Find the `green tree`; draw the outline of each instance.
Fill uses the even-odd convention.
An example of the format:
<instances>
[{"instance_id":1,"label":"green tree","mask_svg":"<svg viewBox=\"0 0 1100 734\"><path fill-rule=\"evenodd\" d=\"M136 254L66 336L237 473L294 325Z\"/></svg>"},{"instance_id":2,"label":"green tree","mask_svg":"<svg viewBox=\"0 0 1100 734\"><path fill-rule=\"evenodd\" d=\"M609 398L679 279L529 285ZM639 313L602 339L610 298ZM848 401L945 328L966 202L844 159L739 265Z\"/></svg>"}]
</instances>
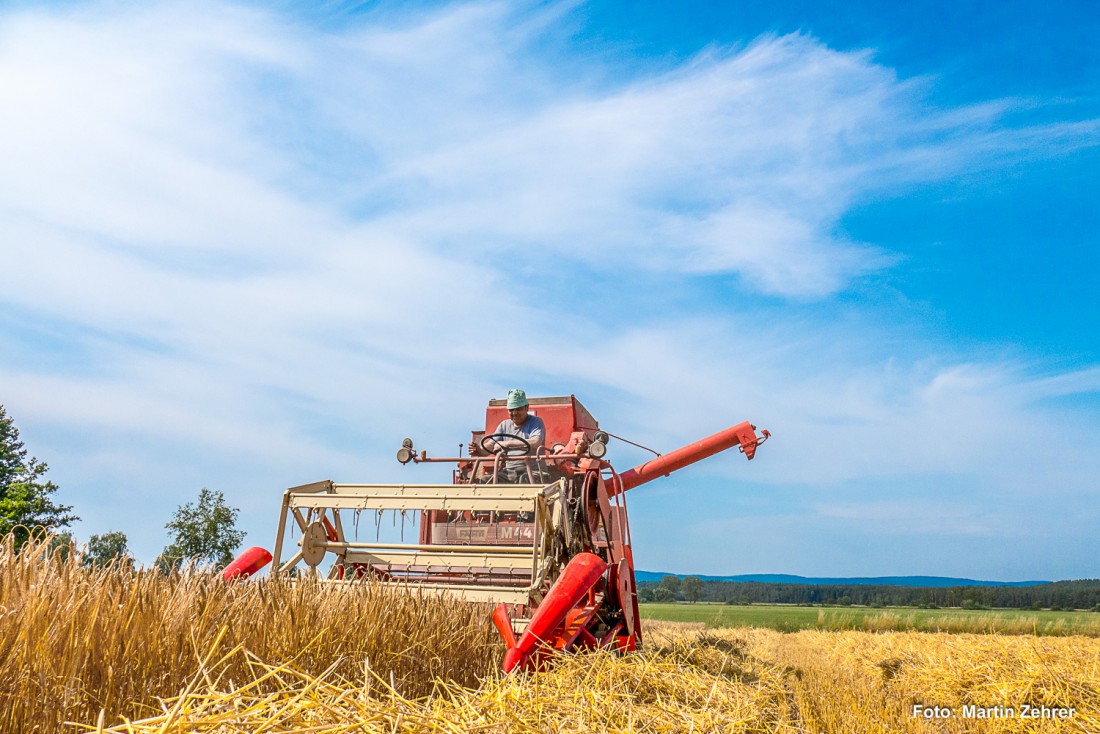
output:
<instances>
[{"instance_id":1,"label":"green tree","mask_svg":"<svg viewBox=\"0 0 1100 734\"><path fill-rule=\"evenodd\" d=\"M662 586L660 586L653 591L653 601L662 603L675 602L677 597L668 589Z\"/></svg>"},{"instance_id":2,"label":"green tree","mask_svg":"<svg viewBox=\"0 0 1100 734\"><path fill-rule=\"evenodd\" d=\"M704 589L704 583L698 576L687 576L682 581L680 586L683 594L686 600L693 603L699 600Z\"/></svg>"},{"instance_id":3,"label":"green tree","mask_svg":"<svg viewBox=\"0 0 1100 734\"><path fill-rule=\"evenodd\" d=\"M674 599L679 597L681 590L681 579L677 576L671 575L667 575L662 578L658 588L664 589L670 593Z\"/></svg>"},{"instance_id":4,"label":"green tree","mask_svg":"<svg viewBox=\"0 0 1100 734\"><path fill-rule=\"evenodd\" d=\"M79 518L71 513L72 507L55 503L51 497L59 488L51 481L42 480L49 466L33 457L28 457L28 453L19 437L19 432L4 407L0 404L0 537L14 531L16 546L21 547L38 528L57 529L68 526Z\"/></svg>"},{"instance_id":5,"label":"green tree","mask_svg":"<svg viewBox=\"0 0 1100 734\"><path fill-rule=\"evenodd\" d=\"M100 535L92 535L87 545L83 558L83 564L87 567L97 568L105 566L117 560L118 565L127 567L133 562L127 544L127 536L119 531L111 531Z\"/></svg>"},{"instance_id":6,"label":"green tree","mask_svg":"<svg viewBox=\"0 0 1100 734\"><path fill-rule=\"evenodd\" d=\"M188 503L178 508L173 519L164 526L173 533L173 540L163 551L156 561L158 567L166 571L176 568L185 563L211 564L222 568L234 560L234 552L243 540L245 533L236 529L237 508L231 508L226 504L223 493L204 488L200 492L197 504Z\"/></svg>"}]
</instances>

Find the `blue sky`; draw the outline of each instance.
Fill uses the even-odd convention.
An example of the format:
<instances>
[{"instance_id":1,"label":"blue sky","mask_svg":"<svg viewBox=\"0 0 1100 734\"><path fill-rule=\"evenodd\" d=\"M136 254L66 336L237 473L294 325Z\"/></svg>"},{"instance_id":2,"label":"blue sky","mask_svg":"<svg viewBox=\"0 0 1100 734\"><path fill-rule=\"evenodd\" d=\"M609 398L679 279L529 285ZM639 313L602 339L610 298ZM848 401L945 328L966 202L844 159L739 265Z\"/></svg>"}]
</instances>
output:
<instances>
[{"instance_id":1,"label":"blue sky","mask_svg":"<svg viewBox=\"0 0 1100 734\"><path fill-rule=\"evenodd\" d=\"M122 529L143 561L162 549L171 512L208 485L239 506L248 544L271 545L281 488L311 481L439 481L428 467L398 467L392 454L406 434L434 454L449 453L481 420L486 400L519 385L533 395L575 393L610 431L665 451L747 418L776 436L751 463L727 454L630 493L638 566L685 573L930 574L1008 580L1095 577L1100 549L1100 348L1098 182L1100 178L1100 15L1086 3L852 3L826 9L816 3L515 3L264 5L95 2L4 5L0 17L0 399L79 515L78 536ZM616 442L609 456L621 470L646 457Z\"/></svg>"}]
</instances>

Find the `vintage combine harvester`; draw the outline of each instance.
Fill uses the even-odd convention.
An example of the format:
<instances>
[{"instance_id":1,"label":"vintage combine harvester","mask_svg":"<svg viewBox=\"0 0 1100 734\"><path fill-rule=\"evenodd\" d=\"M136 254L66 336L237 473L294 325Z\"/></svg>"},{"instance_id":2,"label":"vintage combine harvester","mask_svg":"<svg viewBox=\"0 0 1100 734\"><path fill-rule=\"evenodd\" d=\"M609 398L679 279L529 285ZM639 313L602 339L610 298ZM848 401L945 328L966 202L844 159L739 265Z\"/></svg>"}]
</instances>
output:
<instances>
[{"instance_id":1,"label":"vintage combine harvester","mask_svg":"<svg viewBox=\"0 0 1100 734\"><path fill-rule=\"evenodd\" d=\"M630 651L642 642L625 492L736 445L750 460L769 434L746 421L618 474L604 458L610 436L574 396L529 399L529 411L544 421L546 448L535 453L521 437L491 433L508 415L504 400L491 400L486 411L484 430L473 431L473 440L487 450L509 441L510 448L485 456L430 458L406 438L396 456L401 463L453 463L453 484L341 484L326 480L285 490L273 555L261 548L249 549L223 572L227 579L251 575L273 560L272 575L286 574L302 564L316 575L328 559L326 579L343 583L368 578L384 583L409 584L473 601L496 603L492 618L508 646L504 670L533 669L558 651L596 647ZM415 528L416 542L377 539L366 543L349 537L349 513L381 513L396 511ZM524 463L526 483L506 484L496 481L503 461ZM287 527L300 532L297 551L283 558Z\"/></svg>"}]
</instances>

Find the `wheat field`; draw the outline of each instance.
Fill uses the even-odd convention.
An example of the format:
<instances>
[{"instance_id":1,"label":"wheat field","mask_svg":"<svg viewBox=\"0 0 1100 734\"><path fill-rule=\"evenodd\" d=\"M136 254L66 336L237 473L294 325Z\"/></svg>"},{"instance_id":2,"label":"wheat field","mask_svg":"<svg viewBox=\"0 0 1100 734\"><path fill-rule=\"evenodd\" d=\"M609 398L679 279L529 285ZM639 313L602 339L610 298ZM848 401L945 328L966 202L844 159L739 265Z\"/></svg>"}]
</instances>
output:
<instances>
[{"instance_id":1,"label":"wheat field","mask_svg":"<svg viewBox=\"0 0 1100 734\"><path fill-rule=\"evenodd\" d=\"M161 709L156 701L179 693L196 682L196 675L217 668L223 685L252 676L251 660L279 661L304 674L358 677L368 660L402 695L419 696L430 693L437 678L472 687L491 671L503 648L484 608L443 599L427 599L375 585L337 586L308 581L225 584L217 574L172 575L121 568L85 569L74 555L64 560L45 543L14 552L10 539L0 547L0 732L60 732L64 721L96 721L102 710L107 721L152 715Z\"/></svg>"},{"instance_id":2,"label":"wheat field","mask_svg":"<svg viewBox=\"0 0 1100 734\"><path fill-rule=\"evenodd\" d=\"M7 732L586 732L796 732L842 734L869 732L1100 732L1100 639L1090 638L811 630L791 634L759 629L706 630L700 625L649 623L644 650L624 656L601 653L565 657L550 671L506 678L497 672L503 650L484 608L375 586L323 587L311 582L226 584L208 575L166 576L120 569L88 570L37 547L16 555L9 546L0 550L0 731Z\"/></svg>"}]
</instances>

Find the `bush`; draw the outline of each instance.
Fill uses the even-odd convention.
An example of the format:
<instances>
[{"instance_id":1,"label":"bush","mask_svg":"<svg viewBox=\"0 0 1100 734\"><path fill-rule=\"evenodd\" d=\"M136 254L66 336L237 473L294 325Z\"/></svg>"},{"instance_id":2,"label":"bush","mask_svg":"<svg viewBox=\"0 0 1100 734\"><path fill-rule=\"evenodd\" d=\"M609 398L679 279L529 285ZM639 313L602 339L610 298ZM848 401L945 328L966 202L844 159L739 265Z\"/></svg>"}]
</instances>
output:
<instances>
[{"instance_id":1,"label":"bush","mask_svg":"<svg viewBox=\"0 0 1100 734\"><path fill-rule=\"evenodd\" d=\"M677 600L675 595L668 588L659 587L653 591L653 601L665 603L674 602Z\"/></svg>"}]
</instances>

